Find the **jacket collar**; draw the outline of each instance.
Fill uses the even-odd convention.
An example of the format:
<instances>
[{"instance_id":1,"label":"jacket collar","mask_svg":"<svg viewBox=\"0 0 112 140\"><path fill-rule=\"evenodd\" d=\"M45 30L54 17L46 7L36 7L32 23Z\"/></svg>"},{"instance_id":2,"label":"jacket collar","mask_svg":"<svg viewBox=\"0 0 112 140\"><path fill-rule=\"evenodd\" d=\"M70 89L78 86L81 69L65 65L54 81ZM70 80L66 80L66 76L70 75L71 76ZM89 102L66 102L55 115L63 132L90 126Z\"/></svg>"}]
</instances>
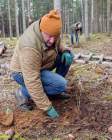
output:
<instances>
[{"instance_id":1,"label":"jacket collar","mask_svg":"<svg viewBox=\"0 0 112 140\"><path fill-rule=\"evenodd\" d=\"M44 40L41 33L39 25L40 25L40 21L42 20L39 20L35 22L34 27L34 31L40 41L43 48L45 51L47 49L45 45Z\"/></svg>"}]
</instances>

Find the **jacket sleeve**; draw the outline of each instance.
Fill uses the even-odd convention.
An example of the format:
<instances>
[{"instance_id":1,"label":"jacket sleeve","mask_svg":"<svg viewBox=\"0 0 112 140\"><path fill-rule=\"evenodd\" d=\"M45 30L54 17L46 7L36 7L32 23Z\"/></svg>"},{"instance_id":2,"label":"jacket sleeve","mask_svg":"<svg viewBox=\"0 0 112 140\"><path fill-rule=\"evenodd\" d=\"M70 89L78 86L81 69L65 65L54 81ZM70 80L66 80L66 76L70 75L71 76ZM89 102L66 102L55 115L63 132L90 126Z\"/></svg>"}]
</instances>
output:
<instances>
[{"instance_id":1,"label":"jacket sleeve","mask_svg":"<svg viewBox=\"0 0 112 140\"><path fill-rule=\"evenodd\" d=\"M26 86L32 98L36 104L39 108L45 111L49 108L50 105L51 107L51 103L48 98L44 92L40 78L41 78L40 75L41 64L42 60L41 62L42 57L40 53L36 49L28 47L25 47L20 50L20 62L21 68L23 75L25 83Z\"/></svg>"}]
</instances>

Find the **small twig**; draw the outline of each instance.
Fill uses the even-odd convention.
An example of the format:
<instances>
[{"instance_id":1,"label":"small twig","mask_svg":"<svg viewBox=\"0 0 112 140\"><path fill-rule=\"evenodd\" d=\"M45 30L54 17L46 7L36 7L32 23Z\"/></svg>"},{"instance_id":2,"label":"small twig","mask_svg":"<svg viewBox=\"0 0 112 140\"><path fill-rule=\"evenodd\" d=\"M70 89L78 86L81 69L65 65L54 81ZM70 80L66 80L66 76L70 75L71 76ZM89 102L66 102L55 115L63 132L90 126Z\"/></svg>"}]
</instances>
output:
<instances>
[{"instance_id":1,"label":"small twig","mask_svg":"<svg viewBox=\"0 0 112 140\"><path fill-rule=\"evenodd\" d=\"M81 97L83 88L82 85L82 81L80 80L78 80L77 86L74 80L74 91L76 87L77 88L76 91L75 95L76 97L76 105L79 112L80 110L80 106L81 102L79 101L81 101Z\"/></svg>"}]
</instances>

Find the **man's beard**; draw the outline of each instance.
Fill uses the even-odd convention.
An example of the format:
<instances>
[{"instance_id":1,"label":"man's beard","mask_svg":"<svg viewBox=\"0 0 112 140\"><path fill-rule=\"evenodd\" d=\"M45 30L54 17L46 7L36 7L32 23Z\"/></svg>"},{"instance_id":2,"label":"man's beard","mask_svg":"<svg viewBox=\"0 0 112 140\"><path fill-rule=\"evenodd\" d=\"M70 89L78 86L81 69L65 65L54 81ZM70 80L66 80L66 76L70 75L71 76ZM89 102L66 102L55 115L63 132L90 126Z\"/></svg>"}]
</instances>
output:
<instances>
[{"instance_id":1,"label":"man's beard","mask_svg":"<svg viewBox=\"0 0 112 140\"><path fill-rule=\"evenodd\" d=\"M45 42L45 46L48 48L54 48L55 47L55 43L54 43L50 45Z\"/></svg>"}]
</instances>

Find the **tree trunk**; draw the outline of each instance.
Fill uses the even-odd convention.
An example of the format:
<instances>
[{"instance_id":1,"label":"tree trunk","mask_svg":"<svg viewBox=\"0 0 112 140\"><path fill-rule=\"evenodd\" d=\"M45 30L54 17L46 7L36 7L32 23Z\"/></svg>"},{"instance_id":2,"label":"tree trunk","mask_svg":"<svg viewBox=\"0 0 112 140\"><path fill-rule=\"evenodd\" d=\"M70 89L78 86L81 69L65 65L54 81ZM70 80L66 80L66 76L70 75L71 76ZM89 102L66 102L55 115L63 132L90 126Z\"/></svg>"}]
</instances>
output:
<instances>
[{"instance_id":1,"label":"tree trunk","mask_svg":"<svg viewBox=\"0 0 112 140\"><path fill-rule=\"evenodd\" d=\"M83 32L85 32L85 30L84 27L85 29L85 25L84 22L85 24L84 17L84 3L83 2L85 1L81 0L80 3L81 1L81 10L82 22Z\"/></svg>"},{"instance_id":2,"label":"tree trunk","mask_svg":"<svg viewBox=\"0 0 112 140\"><path fill-rule=\"evenodd\" d=\"M5 36L5 32L4 21L3 14L2 17L2 32L4 39L6 35Z\"/></svg>"},{"instance_id":3,"label":"tree trunk","mask_svg":"<svg viewBox=\"0 0 112 140\"><path fill-rule=\"evenodd\" d=\"M91 0L91 33L94 33L94 0Z\"/></svg>"},{"instance_id":4,"label":"tree trunk","mask_svg":"<svg viewBox=\"0 0 112 140\"><path fill-rule=\"evenodd\" d=\"M102 33L103 31L103 0L99 0L102 2L100 2L101 8L101 12L99 13L101 13L100 17L99 21L100 19L100 29Z\"/></svg>"},{"instance_id":5,"label":"tree trunk","mask_svg":"<svg viewBox=\"0 0 112 140\"><path fill-rule=\"evenodd\" d=\"M61 0L54 0L54 9L58 10L61 17Z\"/></svg>"},{"instance_id":6,"label":"tree trunk","mask_svg":"<svg viewBox=\"0 0 112 140\"><path fill-rule=\"evenodd\" d=\"M89 27L88 14L88 0L85 0L85 36L87 40L90 38L89 33Z\"/></svg>"},{"instance_id":7,"label":"tree trunk","mask_svg":"<svg viewBox=\"0 0 112 140\"><path fill-rule=\"evenodd\" d=\"M19 37L19 31L18 18L18 7L17 0L15 0L15 14L16 26L16 35L18 39Z\"/></svg>"},{"instance_id":8,"label":"tree trunk","mask_svg":"<svg viewBox=\"0 0 112 140\"><path fill-rule=\"evenodd\" d=\"M31 0L27 0L27 4L28 14L27 26L28 26L34 22L34 20L32 16L31 15L31 8L30 3L31 5Z\"/></svg>"},{"instance_id":9,"label":"tree trunk","mask_svg":"<svg viewBox=\"0 0 112 140\"><path fill-rule=\"evenodd\" d=\"M97 5L97 24L98 28L97 26L98 31L96 32L100 32L100 24L99 20L100 14L100 8L101 8L100 4L100 0L98 0Z\"/></svg>"},{"instance_id":10,"label":"tree trunk","mask_svg":"<svg viewBox=\"0 0 112 140\"><path fill-rule=\"evenodd\" d=\"M102 12L102 20L103 28L103 32L105 32L105 14L104 10L105 8L105 4L104 0L102 0L102 9L103 7Z\"/></svg>"},{"instance_id":11,"label":"tree trunk","mask_svg":"<svg viewBox=\"0 0 112 140\"><path fill-rule=\"evenodd\" d=\"M1 22L2 27L0 28L2 28L1 31L1 36L5 38L5 34L4 23L3 13L1 9L1 4L0 6L0 10Z\"/></svg>"},{"instance_id":12,"label":"tree trunk","mask_svg":"<svg viewBox=\"0 0 112 140\"><path fill-rule=\"evenodd\" d=\"M28 10L28 18L30 18L30 0L27 0Z\"/></svg>"},{"instance_id":13,"label":"tree trunk","mask_svg":"<svg viewBox=\"0 0 112 140\"><path fill-rule=\"evenodd\" d=\"M25 12L24 8L25 10L24 4L24 0L22 0L22 14L23 26L23 33L26 28L26 22L25 16Z\"/></svg>"},{"instance_id":14,"label":"tree trunk","mask_svg":"<svg viewBox=\"0 0 112 140\"><path fill-rule=\"evenodd\" d=\"M9 24L9 28L10 38L12 38L12 30L11 21L10 8L10 0L8 0L8 12Z\"/></svg>"},{"instance_id":15,"label":"tree trunk","mask_svg":"<svg viewBox=\"0 0 112 140\"><path fill-rule=\"evenodd\" d=\"M99 1L95 0L91 0L91 33L98 33L99 29Z\"/></svg>"},{"instance_id":16,"label":"tree trunk","mask_svg":"<svg viewBox=\"0 0 112 140\"><path fill-rule=\"evenodd\" d=\"M111 17L110 13L111 15L110 7L111 9L110 5L111 7L111 1L109 0L107 0L107 31L110 36L110 31L111 33L110 29L111 31L110 26L110 20L111 22L110 15Z\"/></svg>"},{"instance_id":17,"label":"tree trunk","mask_svg":"<svg viewBox=\"0 0 112 140\"><path fill-rule=\"evenodd\" d=\"M68 7L67 0L65 0L65 19L64 23L65 21L66 32L68 35L69 31L69 11Z\"/></svg>"}]
</instances>

